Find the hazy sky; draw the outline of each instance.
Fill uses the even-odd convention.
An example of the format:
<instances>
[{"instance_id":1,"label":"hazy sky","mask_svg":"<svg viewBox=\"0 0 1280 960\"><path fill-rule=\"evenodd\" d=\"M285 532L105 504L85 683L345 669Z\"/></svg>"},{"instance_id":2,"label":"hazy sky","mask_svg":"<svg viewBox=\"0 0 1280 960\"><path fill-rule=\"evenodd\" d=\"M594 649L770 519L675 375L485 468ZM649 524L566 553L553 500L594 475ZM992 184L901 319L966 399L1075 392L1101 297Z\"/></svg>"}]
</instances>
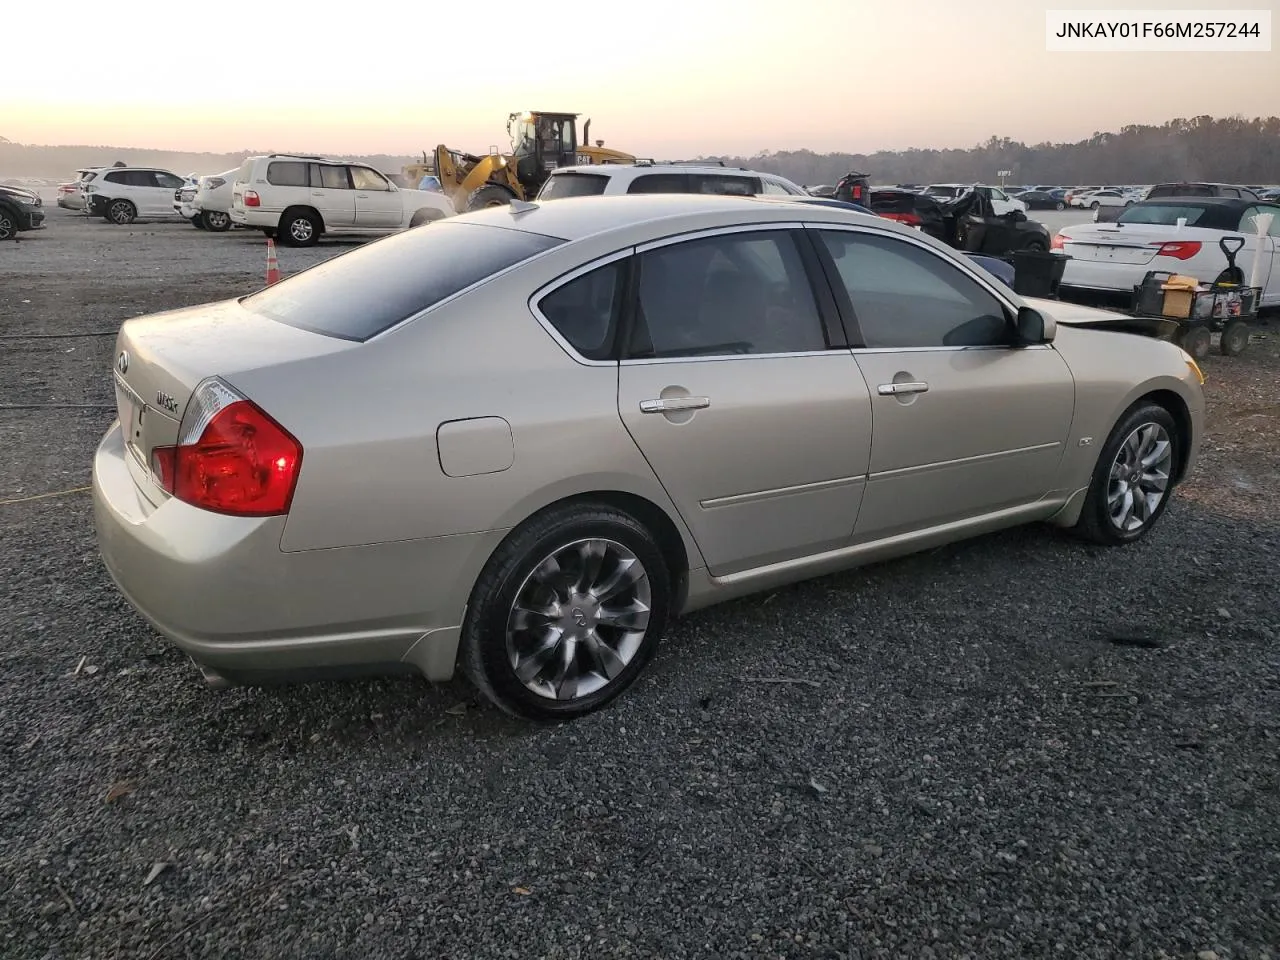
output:
<instances>
[{"instance_id":1,"label":"hazy sky","mask_svg":"<svg viewBox=\"0 0 1280 960\"><path fill-rule=\"evenodd\" d=\"M441 142L472 152L506 144L505 115L519 109L573 110L593 119L591 138L630 152L658 158L807 147L820 151L862 151L913 146L968 146L993 134L1029 141L1073 140L1130 123L1159 123L1177 116L1270 115L1280 111L1280 53L1228 54L1046 53L1045 9L1096 9L1105 5L1055 0L772 0L490 0L475 4L294 2L187 5L140 0L114 5L68 0L46 6L30 0L9 0L3 15L6 65L0 87L0 135L16 141L226 151L244 148L356 153L415 153ZM1278 0L1197 1L1183 7L1275 9ZM1169 8L1128 0L1126 8Z\"/></svg>"}]
</instances>

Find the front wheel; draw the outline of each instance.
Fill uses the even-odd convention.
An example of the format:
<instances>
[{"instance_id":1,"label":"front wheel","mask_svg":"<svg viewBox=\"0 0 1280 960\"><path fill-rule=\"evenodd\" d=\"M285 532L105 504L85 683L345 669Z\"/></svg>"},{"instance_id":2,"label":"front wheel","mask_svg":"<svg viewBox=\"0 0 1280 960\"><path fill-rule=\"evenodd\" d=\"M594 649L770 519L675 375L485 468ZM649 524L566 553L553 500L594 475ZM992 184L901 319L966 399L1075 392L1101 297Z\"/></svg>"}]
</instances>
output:
<instances>
[{"instance_id":1,"label":"front wheel","mask_svg":"<svg viewBox=\"0 0 1280 960\"><path fill-rule=\"evenodd\" d=\"M479 187L468 196L466 206L468 212L491 207L507 206L513 198L511 193L505 188L499 185L490 183Z\"/></svg>"},{"instance_id":2,"label":"front wheel","mask_svg":"<svg viewBox=\"0 0 1280 960\"><path fill-rule=\"evenodd\" d=\"M205 229L205 226L200 217L197 215L189 218L189 222L198 229Z\"/></svg>"},{"instance_id":3,"label":"front wheel","mask_svg":"<svg viewBox=\"0 0 1280 960\"><path fill-rule=\"evenodd\" d=\"M1066 205L1063 202L1059 201L1055 204L1055 208L1058 212L1064 210Z\"/></svg>"},{"instance_id":4,"label":"front wheel","mask_svg":"<svg viewBox=\"0 0 1280 960\"><path fill-rule=\"evenodd\" d=\"M1097 201L1095 201L1090 204L1091 209L1098 210L1101 204Z\"/></svg>"},{"instance_id":5,"label":"front wheel","mask_svg":"<svg viewBox=\"0 0 1280 960\"><path fill-rule=\"evenodd\" d=\"M1247 321L1236 319L1227 322L1223 328L1220 340L1220 350L1223 355L1233 357L1242 354L1249 344L1250 334Z\"/></svg>"},{"instance_id":6,"label":"front wheel","mask_svg":"<svg viewBox=\"0 0 1280 960\"><path fill-rule=\"evenodd\" d=\"M231 228L231 220L228 212L220 211L214 211L206 210L201 212L199 218L204 228L212 232L225 232Z\"/></svg>"},{"instance_id":7,"label":"front wheel","mask_svg":"<svg viewBox=\"0 0 1280 960\"><path fill-rule=\"evenodd\" d=\"M17 225L15 217L5 209L0 208L0 241L15 239L17 234Z\"/></svg>"},{"instance_id":8,"label":"front wheel","mask_svg":"<svg viewBox=\"0 0 1280 960\"><path fill-rule=\"evenodd\" d=\"M606 505L587 503L554 508L517 529L496 551L477 581L468 605L459 651L463 669L478 688L502 710L523 718L551 721L573 719L603 707L633 683L655 651L666 624L672 600L671 576L665 558L653 535L636 518Z\"/></svg>"},{"instance_id":9,"label":"front wheel","mask_svg":"<svg viewBox=\"0 0 1280 960\"><path fill-rule=\"evenodd\" d=\"M1085 538L1104 545L1120 545L1138 540L1154 526L1167 505L1180 450L1177 426L1169 410L1152 402L1140 402L1123 416L1112 431L1100 454L1076 531Z\"/></svg>"}]
</instances>

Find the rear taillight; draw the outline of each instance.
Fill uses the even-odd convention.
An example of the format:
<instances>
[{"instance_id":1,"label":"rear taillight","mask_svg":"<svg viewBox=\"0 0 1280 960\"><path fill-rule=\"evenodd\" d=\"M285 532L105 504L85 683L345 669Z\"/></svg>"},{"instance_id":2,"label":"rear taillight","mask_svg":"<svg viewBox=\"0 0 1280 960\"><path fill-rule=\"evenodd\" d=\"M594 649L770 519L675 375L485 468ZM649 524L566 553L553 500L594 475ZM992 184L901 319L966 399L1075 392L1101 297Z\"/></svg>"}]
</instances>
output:
<instances>
[{"instance_id":1,"label":"rear taillight","mask_svg":"<svg viewBox=\"0 0 1280 960\"><path fill-rule=\"evenodd\" d=\"M1161 243L1155 255L1181 260L1188 260L1199 254L1202 244L1196 241L1178 241Z\"/></svg>"},{"instance_id":2,"label":"rear taillight","mask_svg":"<svg viewBox=\"0 0 1280 960\"><path fill-rule=\"evenodd\" d=\"M1065 250L1065 238L1060 234L1055 234L1051 241L1051 250Z\"/></svg>"},{"instance_id":3,"label":"rear taillight","mask_svg":"<svg viewBox=\"0 0 1280 960\"><path fill-rule=\"evenodd\" d=\"M177 445L152 449L151 466L158 483L178 500L213 512L242 516L268 516L288 513L300 469L303 452L299 442L261 409L217 378L204 381L194 392L183 417Z\"/></svg>"},{"instance_id":4,"label":"rear taillight","mask_svg":"<svg viewBox=\"0 0 1280 960\"><path fill-rule=\"evenodd\" d=\"M246 207L260 207L260 197L255 191L247 190L243 194L243 202Z\"/></svg>"},{"instance_id":5,"label":"rear taillight","mask_svg":"<svg viewBox=\"0 0 1280 960\"><path fill-rule=\"evenodd\" d=\"M889 219L910 226L918 226L922 224L922 220L919 215L912 213L881 213L880 216L885 219Z\"/></svg>"}]
</instances>

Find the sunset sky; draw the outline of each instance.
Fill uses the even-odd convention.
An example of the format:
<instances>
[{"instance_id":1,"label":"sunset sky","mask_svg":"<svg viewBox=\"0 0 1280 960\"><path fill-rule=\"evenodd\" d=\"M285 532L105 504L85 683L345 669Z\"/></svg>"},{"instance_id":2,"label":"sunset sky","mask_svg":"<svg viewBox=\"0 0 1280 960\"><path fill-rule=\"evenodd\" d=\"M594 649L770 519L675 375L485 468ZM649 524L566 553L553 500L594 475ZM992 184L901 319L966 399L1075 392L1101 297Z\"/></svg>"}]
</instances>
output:
<instances>
[{"instance_id":1,"label":"sunset sky","mask_svg":"<svg viewBox=\"0 0 1280 960\"><path fill-rule=\"evenodd\" d=\"M1280 111L1280 52L1234 54L1046 53L1044 10L1105 5L1029 0L612 0L573 3L490 0L484 4L299 3L188 5L137 0L123 7L69 0L53 5L13 0L4 15L7 64L0 90L0 136L26 143L106 145L220 151L244 148L353 153L415 153L441 142L471 151L504 146L506 113L521 109L571 110L593 119L592 138L640 155L666 157L808 147L820 151L870 151L881 148L968 146L995 133L1026 141L1073 140L1130 123L1159 123L1177 116L1271 115ZM1251 4L1198 0L1197 8L1240 9ZM1129 2L1127 8L1169 9L1156 4ZM1252 0L1255 8L1273 8L1277 0Z\"/></svg>"}]
</instances>

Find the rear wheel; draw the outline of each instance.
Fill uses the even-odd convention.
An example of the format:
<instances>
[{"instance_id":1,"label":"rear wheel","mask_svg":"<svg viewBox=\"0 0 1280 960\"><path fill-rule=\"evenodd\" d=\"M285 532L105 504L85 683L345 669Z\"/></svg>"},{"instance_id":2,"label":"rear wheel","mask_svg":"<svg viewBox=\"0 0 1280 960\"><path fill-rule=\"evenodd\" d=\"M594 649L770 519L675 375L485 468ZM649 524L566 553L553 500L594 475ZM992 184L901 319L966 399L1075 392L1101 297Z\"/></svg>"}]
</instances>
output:
<instances>
[{"instance_id":1,"label":"rear wheel","mask_svg":"<svg viewBox=\"0 0 1280 960\"><path fill-rule=\"evenodd\" d=\"M1058 211L1064 210L1066 205L1061 201L1057 201L1054 208Z\"/></svg>"},{"instance_id":2,"label":"rear wheel","mask_svg":"<svg viewBox=\"0 0 1280 960\"><path fill-rule=\"evenodd\" d=\"M513 198L511 192L502 186L495 184L487 184L478 188L467 197L466 211L473 211L489 207L507 206Z\"/></svg>"},{"instance_id":3,"label":"rear wheel","mask_svg":"<svg viewBox=\"0 0 1280 960\"><path fill-rule=\"evenodd\" d=\"M1175 338L1176 342L1197 361L1205 359L1209 355L1211 347L1211 332L1202 322L1193 324L1185 324Z\"/></svg>"},{"instance_id":4,"label":"rear wheel","mask_svg":"<svg viewBox=\"0 0 1280 960\"><path fill-rule=\"evenodd\" d=\"M1099 209L1100 205L1099 201L1093 201L1090 205L1091 209L1095 210Z\"/></svg>"},{"instance_id":5,"label":"rear wheel","mask_svg":"<svg viewBox=\"0 0 1280 960\"><path fill-rule=\"evenodd\" d=\"M631 685L655 651L666 624L672 598L671 578L665 558L653 535L635 517L605 505L587 503L556 507L514 531L494 554L479 577L467 607L460 652L463 669L479 689L505 712L535 720L569 720L601 708Z\"/></svg>"},{"instance_id":6,"label":"rear wheel","mask_svg":"<svg viewBox=\"0 0 1280 960\"><path fill-rule=\"evenodd\" d=\"M1024 250L1031 252L1046 252L1047 248L1043 242L1039 240L1031 240L1025 245Z\"/></svg>"},{"instance_id":7,"label":"rear wheel","mask_svg":"<svg viewBox=\"0 0 1280 960\"><path fill-rule=\"evenodd\" d=\"M108 221L117 225L129 225L136 219L137 212L135 206L128 200L114 200L107 206L105 217Z\"/></svg>"},{"instance_id":8,"label":"rear wheel","mask_svg":"<svg viewBox=\"0 0 1280 960\"><path fill-rule=\"evenodd\" d=\"M211 211L207 210L201 212L200 219L205 229L214 232L224 232L230 229L231 225L231 220L228 212L220 211Z\"/></svg>"},{"instance_id":9,"label":"rear wheel","mask_svg":"<svg viewBox=\"0 0 1280 960\"><path fill-rule=\"evenodd\" d=\"M1086 538L1103 545L1119 545L1135 541L1145 535L1159 519L1167 504L1179 455L1177 426L1169 411L1155 403L1147 401L1136 404L1116 424L1100 454L1082 512L1074 531Z\"/></svg>"},{"instance_id":10,"label":"rear wheel","mask_svg":"<svg viewBox=\"0 0 1280 960\"><path fill-rule=\"evenodd\" d=\"M317 215L309 210L301 208L290 208L281 216L278 235L284 242L292 246L305 247L315 245L318 241L321 230L321 224Z\"/></svg>"},{"instance_id":11,"label":"rear wheel","mask_svg":"<svg viewBox=\"0 0 1280 960\"><path fill-rule=\"evenodd\" d=\"M1244 352L1249 343L1250 335L1247 321L1236 319L1227 322L1222 331L1220 341L1220 350L1223 355L1230 356L1237 356Z\"/></svg>"},{"instance_id":12,"label":"rear wheel","mask_svg":"<svg viewBox=\"0 0 1280 960\"><path fill-rule=\"evenodd\" d=\"M7 210L0 208L0 241L16 238L17 232L17 225L15 217Z\"/></svg>"}]
</instances>

